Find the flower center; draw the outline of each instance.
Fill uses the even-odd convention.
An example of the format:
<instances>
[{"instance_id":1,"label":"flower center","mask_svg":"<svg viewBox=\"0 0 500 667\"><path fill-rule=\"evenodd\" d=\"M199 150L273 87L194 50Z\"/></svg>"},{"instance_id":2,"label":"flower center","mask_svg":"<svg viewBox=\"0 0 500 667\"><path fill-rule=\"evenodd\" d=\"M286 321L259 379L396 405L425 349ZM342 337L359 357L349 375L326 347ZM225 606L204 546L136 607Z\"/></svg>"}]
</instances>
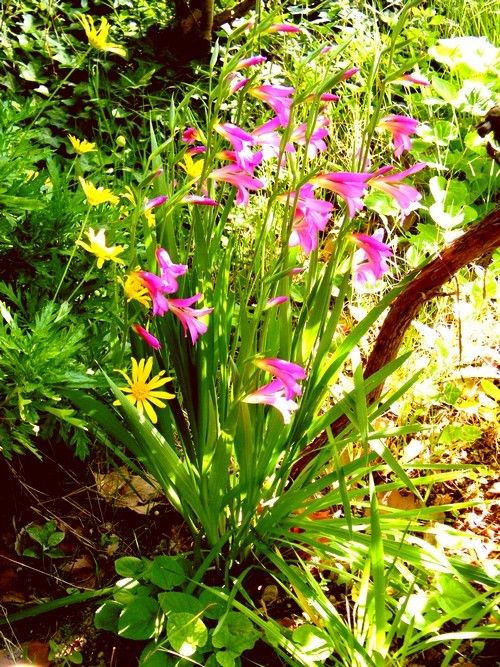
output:
<instances>
[{"instance_id":1,"label":"flower center","mask_svg":"<svg viewBox=\"0 0 500 667\"><path fill-rule=\"evenodd\" d=\"M149 393L148 386L145 382L138 381L131 387L132 391L131 392L137 401L143 401L148 398Z\"/></svg>"}]
</instances>

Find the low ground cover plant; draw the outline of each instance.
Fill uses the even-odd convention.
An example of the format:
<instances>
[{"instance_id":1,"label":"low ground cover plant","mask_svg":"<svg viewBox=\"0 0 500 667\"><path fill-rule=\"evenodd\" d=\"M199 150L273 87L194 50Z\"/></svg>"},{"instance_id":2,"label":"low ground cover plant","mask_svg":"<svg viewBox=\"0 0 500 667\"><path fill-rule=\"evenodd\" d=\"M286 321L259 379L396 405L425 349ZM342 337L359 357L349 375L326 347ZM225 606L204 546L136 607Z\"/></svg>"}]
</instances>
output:
<instances>
[{"instance_id":1,"label":"low ground cover plant","mask_svg":"<svg viewBox=\"0 0 500 667\"><path fill-rule=\"evenodd\" d=\"M416 462L399 455L393 443L409 443L426 429L410 404L423 370L412 366L410 349L369 374L363 371L367 351L389 307L442 247L494 210L498 168L485 139L459 119L481 118L498 100L498 49L484 37L440 38L430 33L424 50L417 41L423 9L413 0L388 13L362 7L347 15L340 6L315 8L309 23L263 10L224 26L207 65L199 65L198 77L145 114L138 136L135 123L122 125L99 110L100 138L74 129L26 166L19 160L20 149L36 139L36 126L61 89L57 87L35 106L28 131L23 128L30 111L13 99L4 107L18 125L5 124L3 133L13 155L3 196L11 229L36 228L52 212L61 232L52 245L40 230L45 264L2 231L8 254L21 253L26 266L17 280L1 283L4 353L0 371L10 375L5 393L7 455L26 447L44 456L29 431L58 432L85 457L93 441L157 485L190 530L192 542L181 554L118 557L114 566L120 578L96 613L96 627L127 638L147 641L139 665L244 665L245 653L264 641L285 664L404 665L436 645L443 645L442 665L452 664L463 642L493 639L498 590L492 563L472 563L442 546L460 535L441 520L443 513L474 506L474 501L430 503L434 488L475 472L454 462ZM82 12L74 14L89 43L76 57L79 69L87 63L94 87L113 58L126 59L127 51L107 21ZM245 583L256 570L273 579L257 601L248 594ZM295 612L288 625L273 618L272 603L281 591ZM493 258L482 306L497 293L498 258ZM335 22L346 30L326 41L326 27ZM456 403L462 398L448 387L441 394ZM35 316L33 304L43 298L51 301ZM496 386L490 381L483 392L494 399ZM354 31L355 18L368 28L366 33ZM306 6L294 16L308 18Z\"/></svg>"}]
</instances>

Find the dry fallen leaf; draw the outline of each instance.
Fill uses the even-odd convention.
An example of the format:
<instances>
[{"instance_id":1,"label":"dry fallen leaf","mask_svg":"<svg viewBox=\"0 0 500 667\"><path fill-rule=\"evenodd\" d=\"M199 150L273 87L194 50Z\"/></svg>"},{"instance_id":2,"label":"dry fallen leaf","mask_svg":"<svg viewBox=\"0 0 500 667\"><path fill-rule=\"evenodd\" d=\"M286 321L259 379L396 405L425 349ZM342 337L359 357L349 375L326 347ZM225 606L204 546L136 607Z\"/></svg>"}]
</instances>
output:
<instances>
[{"instance_id":1,"label":"dry fallen leaf","mask_svg":"<svg viewBox=\"0 0 500 667\"><path fill-rule=\"evenodd\" d=\"M413 510L421 507L421 502L412 492L400 489L396 489L382 494L381 493L377 494L379 505L401 510ZM381 506L380 511L384 511Z\"/></svg>"},{"instance_id":2,"label":"dry fallen leaf","mask_svg":"<svg viewBox=\"0 0 500 667\"><path fill-rule=\"evenodd\" d=\"M127 508L139 514L147 514L157 503L153 501L158 498L160 494L157 487L152 482L138 475L133 475L124 465L118 470L105 474L93 472L97 491L103 498L115 507Z\"/></svg>"}]
</instances>

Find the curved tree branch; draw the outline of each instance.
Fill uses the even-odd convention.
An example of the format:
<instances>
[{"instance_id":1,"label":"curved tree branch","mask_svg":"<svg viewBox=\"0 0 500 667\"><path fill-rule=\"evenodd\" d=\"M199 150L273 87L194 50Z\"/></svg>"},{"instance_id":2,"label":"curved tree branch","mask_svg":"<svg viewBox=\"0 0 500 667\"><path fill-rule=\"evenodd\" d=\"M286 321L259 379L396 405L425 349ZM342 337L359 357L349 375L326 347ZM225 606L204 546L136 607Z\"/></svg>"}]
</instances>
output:
<instances>
[{"instance_id":1,"label":"curved tree branch","mask_svg":"<svg viewBox=\"0 0 500 667\"><path fill-rule=\"evenodd\" d=\"M256 6L256 0L243 0L230 9L225 10L215 15L213 21L213 30L214 32L220 28L224 23L228 23L236 19L244 16L248 12Z\"/></svg>"},{"instance_id":2,"label":"curved tree branch","mask_svg":"<svg viewBox=\"0 0 500 667\"><path fill-rule=\"evenodd\" d=\"M483 256L491 253L500 246L500 209L496 209L444 249L442 253L423 268L393 302L379 332L364 369L365 379L374 374L395 358L408 328L419 312L424 303L437 296L442 286L452 278L458 270ZM318 451L328 440L326 430L304 449L300 458L292 469L291 477L295 478L316 455ZM329 426L334 435L339 434L349 423L347 416L343 415ZM376 401L382 393L383 382L367 398L370 403Z\"/></svg>"}]
</instances>

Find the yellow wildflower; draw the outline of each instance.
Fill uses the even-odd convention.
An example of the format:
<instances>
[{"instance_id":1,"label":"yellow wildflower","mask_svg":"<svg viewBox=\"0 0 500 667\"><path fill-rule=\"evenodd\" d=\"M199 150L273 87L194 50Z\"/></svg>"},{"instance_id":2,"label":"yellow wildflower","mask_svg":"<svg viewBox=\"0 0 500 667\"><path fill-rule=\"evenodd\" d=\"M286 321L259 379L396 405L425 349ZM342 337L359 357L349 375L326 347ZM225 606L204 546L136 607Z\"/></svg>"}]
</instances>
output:
<instances>
[{"instance_id":1,"label":"yellow wildflower","mask_svg":"<svg viewBox=\"0 0 500 667\"><path fill-rule=\"evenodd\" d=\"M90 182L85 181L82 177L78 177L87 200L88 205L93 206L108 202L115 205L119 203L119 197L115 195L109 190L101 187L97 188Z\"/></svg>"},{"instance_id":2,"label":"yellow wildflower","mask_svg":"<svg viewBox=\"0 0 500 667\"><path fill-rule=\"evenodd\" d=\"M87 234L90 244L90 245L82 241L78 240L76 245L79 245L89 252L93 254L97 257L97 268L102 268L104 261L109 260L119 263L124 264L124 261L117 256L124 250L123 246L116 246L106 247L105 230L101 228L96 234L92 228L89 228Z\"/></svg>"},{"instance_id":3,"label":"yellow wildflower","mask_svg":"<svg viewBox=\"0 0 500 667\"><path fill-rule=\"evenodd\" d=\"M146 412L147 415L154 424L157 423L157 416L151 404L161 408L167 407L161 399L173 399L174 395L165 391L158 391L158 388L169 382L172 378L166 377L162 377L166 371L161 371L148 381L148 377L151 372L153 364L153 358L149 356L148 360L142 359L138 362L132 357L132 375L131 379L124 371L118 371L124 376L128 383L128 387L120 387L121 391L129 395L127 397L133 405L135 405L140 413ZM115 401L114 404L120 404L120 401Z\"/></svg>"},{"instance_id":4,"label":"yellow wildflower","mask_svg":"<svg viewBox=\"0 0 500 667\"><path fill-rule=\"evenodd\" d=\"M144 215L148 225L151 228L155 227L156 223L155 215L151 209L145 209L144 211Z\"/></svg>"},{"instance_id":5,"label":"yellow wildflower","mask_svg":"<svg viewBox=\"0 0 500 667\"><path fill-rule=\"evenodd\" d=\"M68 134L68 137L75 151L79 156L85 153L92 152L96 151L96 144L88 141L84 139L82 140L77 139L74 135Z\"/></svg>"},{"instance_id":6,"label":"yellow wildflower","mask_svg":"<svg viewBox=\"0 0 500 667\"><path fill-rule=\"evenodd\" d=\"M127 52L125 48L115 43L107 42L108 38L110 26L106 18L102 16L99 30L95 27L93 17L81 14L77 17L85 32L90 45L101 51L108 51L126 58Z\"/></svg>"},{"instance_id":7,"label":"yellow wildflower","mask_svg":"<svg viewBox=\"0 0 500 667\"><path fill-rule=\"evenodd\" d=\"M178 163L181 167L186 173L190 178L197 180L200 178L203 171L204 164L204 160L202 159L195 161L194 162L190 155L186 153L184 157L184 161Z\"/></svg>"},{"instance_id":8,"label":"yellow wildflower","mask_svg":"<svg viewBox=\"0 0 500 667\"><path fill-rule=\"evenodd\" d=\"M151 300L149 292L145 286L139 275L140 267L137 267L135 270L127 275L124 282L120 279L126 296L128 301L135 300L148 308L151 304Z\"/></svg>"}]
</instances>

